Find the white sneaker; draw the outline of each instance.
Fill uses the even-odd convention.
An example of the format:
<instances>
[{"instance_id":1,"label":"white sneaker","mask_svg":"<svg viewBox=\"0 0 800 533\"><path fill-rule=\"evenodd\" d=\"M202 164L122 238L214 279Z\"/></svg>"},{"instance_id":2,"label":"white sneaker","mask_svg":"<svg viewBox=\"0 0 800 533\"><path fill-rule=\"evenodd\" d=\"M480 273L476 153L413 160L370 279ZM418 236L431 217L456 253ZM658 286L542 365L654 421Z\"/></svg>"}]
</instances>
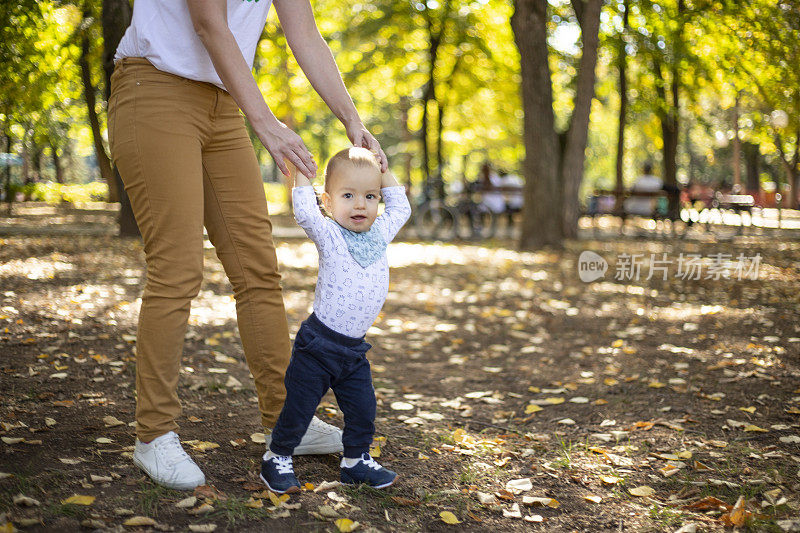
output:
<instances>
[{"instance_id":1,"label":"white sneaker","mask_svg":"<svg viewBox=\"0 0 800 533\"><path fill-rule=\"evenodd\" d=\"M339 453L343 453L342 434L342 430L330 424L325 423L314 415L306 432L302 438L300 443L295 449L293 455L310 455ZM271 434L265 432L266 447L268 451L271 443Z\"/></svg>"},{"instance_id":2,"label":"white sneaker","mask_svg":"<svg viewBox=\"0 0 800 533\"><path fill-rule=\"evenodd\" d=\"M170 488L181 490L189 490L205 484L205 475L182 447L178 436L175 432L171 431L147 443L143 443L137 439L133 456L133 462L158 484Z\"/></svg>"}]
</instances>

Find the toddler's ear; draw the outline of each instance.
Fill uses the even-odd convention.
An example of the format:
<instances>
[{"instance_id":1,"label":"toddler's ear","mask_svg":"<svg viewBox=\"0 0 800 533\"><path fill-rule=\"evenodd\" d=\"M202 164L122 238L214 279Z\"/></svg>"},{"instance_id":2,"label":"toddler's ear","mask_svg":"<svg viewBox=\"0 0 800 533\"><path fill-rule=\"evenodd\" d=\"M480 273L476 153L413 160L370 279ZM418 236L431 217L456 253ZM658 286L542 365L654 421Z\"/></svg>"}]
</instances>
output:
<instances>
[{"instance_id":1,"label":"toddler's ear","mask_svg":"<svg viewBox=\"0 0 800 533\"><path fill-rule=\"evenodd\" d=\"M324 208L329 214L332 213L331 204L331 198L330 194L326 191L320 195L320 199Z\"/></svg>"}]
</instances>

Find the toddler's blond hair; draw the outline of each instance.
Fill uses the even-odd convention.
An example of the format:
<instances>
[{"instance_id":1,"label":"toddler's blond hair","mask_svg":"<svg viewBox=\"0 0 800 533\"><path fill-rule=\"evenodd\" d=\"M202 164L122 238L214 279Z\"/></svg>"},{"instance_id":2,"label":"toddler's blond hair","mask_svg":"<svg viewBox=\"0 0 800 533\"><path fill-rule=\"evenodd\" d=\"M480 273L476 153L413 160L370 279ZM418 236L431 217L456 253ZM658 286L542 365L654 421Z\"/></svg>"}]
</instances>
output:
<instances>
[{"instance_id":1,"label":"toddler's blond hair","mask_svg":"<svg viewBox=\"0 0 800 533\"><path fill-rule=\"evenodd\" d=\"M359 168L372 167L380 174L381 170L375 155L370 150L360 147L350 147L340 151L330 158L327 164L324 177L325 179L325 190L329 192L329 186L335 173L339 170L343 163L348 162L354 166Z\"/></svg>"}]
</instances>

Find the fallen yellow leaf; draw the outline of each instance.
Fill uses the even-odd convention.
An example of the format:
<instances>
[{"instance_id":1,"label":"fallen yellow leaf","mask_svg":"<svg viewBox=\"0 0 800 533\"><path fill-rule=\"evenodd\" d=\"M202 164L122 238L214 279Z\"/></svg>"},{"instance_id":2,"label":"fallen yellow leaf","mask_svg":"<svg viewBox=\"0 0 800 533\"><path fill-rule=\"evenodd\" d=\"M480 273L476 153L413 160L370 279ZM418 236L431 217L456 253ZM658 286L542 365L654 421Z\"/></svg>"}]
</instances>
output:
<instances>
[{"instance_id":1,"label":"fallen yellow leaf","mask_svg":"<svg viewBox=\"0 0 800 533\"><path fill-rule=\"evenodd\" d=\"M750 413L751 414L755 412L756 411L756 407L751 406L749 407L739 407L739 410Z\"/></svg>"},{"instance_id":2,"label":"fallen yellow leaf","mask_svg":"<svg viewBox=\"0 0 800 533\"><path fill-rule=\"evenodd\" d=\"M656 493L654 489L648 486L640 486L630 489L629 488L629 493L635 496L640 497L649 497Z\"/></svg>"},{"instance_id":3,"label":"fallen yellow leaf","mask_svg":"<svg viewBox=\"0 0 800 533\"><path fill-rule=\"evenodd\" d=\"M64 500L62 500L62 504L70 504L83 505L87 506L92 504L96 499L94 496L78 495L76 494Z\"/></svg>"},{"instance_id":4,"label":"fallen yellow leaf","mask_svg":"<svg viewBox=\"0 0 800 533\"><path fill-rule=\"evenodd\" d=\"M440 517L443 522L453 525L461 523L461 522L452 512L448 511L440 511Z\"/></svg>"},{"instance_id":5,"label":"fallen yellow leaf","mask_svg":"<svg viewBox=\"0 0 800 533\"><path fill-rule=\"evenodd\" d=\"M255 499L251 497L251 498L244 503L244 506L249 508L258 509L264 508L263 507L263 501L260 499Z\"/></svg>"},{"instance_id":6,"label":"fallen yellow leaf","mask_svg":"<svg viewBox=\"0 0 800 533\"><path fill-rule=\"evenodd\" d=\"M588 501L598 504L603 500L600 496L591 495L587 495L583 497Z\"/></svg>"},{"instance_id":7,"label":"fallen yellow leaf","mask_svg":"<svg viewBox=\"0 0 800 533\"><path fill-rule=\"evenodd\" d=\"M270 491L268 492L269 498L272 503L275 507L279 507L285 502L289 500L289 495L284 494L284 495L279 496L274 493Z\"/></svg>"},{"instance_id":8,"label":"fallen yellow leaf","mask_svg":"<svg viewBox=\"0 0 800 533\"><path fill-rule=\"evenodd\" d=\"M195 440L191 440L189 441L185 441L185 444L187 444L197 451L202 452L212 449L218 448L219 444L211 442Z\"/></svg>"},{"instance_id":9,"label":"fallen yellow leaf","mask_svg":"<svg viewBox=\"0 0 800 533\"><path fill-rule=\"evenodd\" d=\"M370 448L369 453L371 457L376 458L380 457L381 455L381 450L380 446L375 446Z\"/></svg>"},{"instance_id":10,"label":"fallen yellow leaf","mask_svg":"<svg viewBox=\"0 0 800 533\"><path fill-rule=\"evenodd\" d=\"M523 496L522 504L530 506L545 506L553 508L560 508L560 503L553 498L543 497Z\"/></svg>"},{"instance_id":11,"label":"fallen yellow leaf","mask_svg":"<svg viewBox=\"0 0 800 533\"><path fill-rule=\"evenodd\" d=\"M696 470L712 470L712 468L704 464L699 461L695 460L693 463L693 469Z\"/></svg>"},{"instance_id":12,"label":"fallen yellow leaf","mask_svg":"<svg viewBox=\"0 0 800 533\"><path fill-rule=\"evenodd\" d=\"M548 403L555 405L560 404L565 402L565 398L561 397L549 397L544 400Z\"/></svg>"},{"instance_id":13,"label":"fallen yellow leaf","mask_svg":"<svg viewBox=\"0 0 800 533\"><path fill-rule=\"evenodd\" d=\"M537 405L533 404L530 404L525 407L525 414L532 414L543 410L543 408Z\"/></svg>"},{"instance_id":14,"label":"fallen yellow leaf","mask_svg":"<svg viewBox=\"0 0 800 533\"><path fill-rule=\"evenodd\" d=\"M123 522L123 525L132 527L137 526L156 526L156 521L151 518L142 516L135 516L130 518Z\"/></svg>"},{"instance_id":15,"label":"fallen yellow leaf","mask_svg":"<svg viewBox=\"0 0 800 533\"><path fill-rule=\"evenodd\" d=\"M745 426L743 430L746 432L768 432L768 430L757 426L752 424Z\"/></svg>"},{"instance_id":16,"label":"fallen yellow leaf","mask_svg":"<svg viewBox=\"0 0 800 533\"><path fill-rule=\"evenodd\" d=\"M340 518L334 522L338 530L342 533L348 533L353 531L359 526L358 522L355 522L350 519L346 518Z\"/></svg>"},{"instance_id":17,"label":"fallen yellow leaf","mask_svg":"<svg viewBox=\"0 0 800 533\"><path fill-rule=\"evenodd\" d=\"M745 526L752 518L754 514L746 509L746 503L744 496L740 496L731 510L727 513L720 516L720 520L727 526L740 527Z\"/></svg>"}]
</instances>

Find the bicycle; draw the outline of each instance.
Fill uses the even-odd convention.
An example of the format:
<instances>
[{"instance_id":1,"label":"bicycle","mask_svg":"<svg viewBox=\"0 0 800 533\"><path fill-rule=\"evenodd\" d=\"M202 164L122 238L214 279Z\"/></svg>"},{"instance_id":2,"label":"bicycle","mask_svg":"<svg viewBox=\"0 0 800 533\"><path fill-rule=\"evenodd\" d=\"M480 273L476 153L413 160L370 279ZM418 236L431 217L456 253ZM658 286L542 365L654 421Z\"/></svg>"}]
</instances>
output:
<instances>
[{"instance_id":1,"label":"bicycle","mask_svg":"<svg viewBox=\"0 0 800 533\"><path fill-rule=\"evenodd\" d=\"M458 237L464 240L481 240L493 238L497 228L497 216L485 204L478 202L474 199L474 194L481 191L474 187L470 187L460 194L460 198L455 207L457 215L456 222L456 233Z\"/></svg>"},{"instance_id":2,"label":"bicycle","mask_svg":"<svg viewBox=\"0 0 800 533\"><path fill-rule=\"evenodd\" d=\"M412 211L412 223L418 238L425 240L451 241L457 237L457 215L453 208L446 204L442 193L443 185L441 178L434 178L426 182L421 196L421 200Z\"/></svg>"}]
</instances>

